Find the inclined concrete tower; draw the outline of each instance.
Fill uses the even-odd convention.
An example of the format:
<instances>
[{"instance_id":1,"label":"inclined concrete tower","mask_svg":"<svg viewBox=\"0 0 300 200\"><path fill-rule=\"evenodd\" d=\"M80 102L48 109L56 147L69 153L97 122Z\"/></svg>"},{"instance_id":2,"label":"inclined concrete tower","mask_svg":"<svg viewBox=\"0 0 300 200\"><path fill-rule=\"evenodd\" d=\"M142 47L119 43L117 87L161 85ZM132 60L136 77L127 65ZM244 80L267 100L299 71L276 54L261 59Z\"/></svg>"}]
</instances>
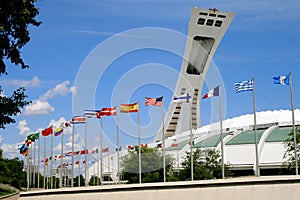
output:
<instances>
[{"instance_id":1,"label":"inclined concrete tower","mask_svg":"<svg viewBox=\"0 0 300 200\"><path fill-rule=\"evenodd\" d=\"M171 102L165 118L165 137L170 137L188 130L192 127L193 130L201 127L200 107L202 90L206 75L212 59L216 50L235 15L235 13L227 12L221 12L216 9L207 10L199 8L192 8L192 11L188 31L188 35L184 57L182 64L180 73L174 93L174 96L178 96L182 94L189 93L191 96L189 103L179 103ZM161 131L159 131L155 139L156 141L161 139Z\"/></svg>"}]
</instances>

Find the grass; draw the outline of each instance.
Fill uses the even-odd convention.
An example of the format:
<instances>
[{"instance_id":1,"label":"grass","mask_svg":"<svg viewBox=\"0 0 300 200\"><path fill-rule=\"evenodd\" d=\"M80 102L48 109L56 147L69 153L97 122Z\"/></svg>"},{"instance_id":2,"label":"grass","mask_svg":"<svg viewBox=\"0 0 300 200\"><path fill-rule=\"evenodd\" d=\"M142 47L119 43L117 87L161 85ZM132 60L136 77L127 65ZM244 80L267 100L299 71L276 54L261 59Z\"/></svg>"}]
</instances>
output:
<instances>
[{"instance_id":1,"label":"grass","mask_svg":"<svg viewBox=\"0 0 300 200\"><path fill-rule=\"evenodd\" d=\"M10 194L12 194L16 192L13 190L8 189L0 188L0 197L3 196Z\"/></svg>"}]
</instances>

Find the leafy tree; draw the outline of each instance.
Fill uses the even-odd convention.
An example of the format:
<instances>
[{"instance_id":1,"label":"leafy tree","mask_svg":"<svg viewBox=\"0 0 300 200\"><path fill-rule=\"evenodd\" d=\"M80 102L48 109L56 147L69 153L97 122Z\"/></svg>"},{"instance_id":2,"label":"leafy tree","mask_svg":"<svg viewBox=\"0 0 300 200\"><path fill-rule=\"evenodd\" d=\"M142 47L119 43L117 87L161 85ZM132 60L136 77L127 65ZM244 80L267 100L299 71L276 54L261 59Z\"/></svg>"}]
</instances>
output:
<instances>
[{"instance_id":1,"label":"leafy tree","mask_svg":"<svg viewBox=\"0 0 300 200\"><path fill-rule=\"evenodd\" d=\"M286 149L283 157L285 161L284 162L282 166L282 173L295 174L295 153L294 148L295 150L294 141L294 134L293 130L288 134L288 138L285 141L285 146L284 144L285 149ZM300 136L300 130L297 126L296 133L296 146L298 165L298 169L300 164L299 159L299 153L298 155L299 150Z\"/></svg>"},{"instance_id":2,"label":"leafy tree","mask_svg":"<svg viewBox=\"0 0 300 200\"><path fill-rule=\"evenodd\" d=\"M146 183L147 182L162 182L163 180L163 157L161 151L160 151L156 148L149 148L141 147L141 154L142 182ZM139 181L139 173L138 150L138 146L136 146L134 152L130 152L128 156L125 157L121 163L121 165L123 169L123 178L124 180L128 180L128 183L138 183ZM170 169L172 160L170 156L166 156L166 171L168 172Z\"/></svg>"},{"instance_id":3,"label":"leafy tree","mask_svg":"<svg viewBox=\"0 0 300 200\"><path fill-rule=\"evenodd\" d=\"M36 0L1 0L0 3L0 76L7 73L7 68L6 61L9 61L13 64L21 66L22 69L30 67L25 64L21 56L20 49L26 44L30 41L30 36L28 28L29 25L38 26L42 23L37 21L36 21L35 17L39 14L39 12L35 5ZM4 129L7 124L13 123L16 121L10 116L14 116L21 112L20 109L27 105L29 102L24 100L27 96L24 94L25 88L20 88L14 91L12 97L6 97L1 94L1 85L0 87L0 128Z\"/></svg>"},{"instance_id":4,"label":"leafy tree","mask_svg":"<svg viewBox=\"0 0 300 200\"><path fill-rule=\"evenodd\" d=\"M85 186L85 179L80 173L80 186ZM74 182L73 183L74 187L77 187L78 185L79 180L79 176L77 176L74 178Z\"/></svg>"},{"instance_id":5,"label":"leafy tree","mask_svg":"<svg viewBox=\"0 0 300 200\"><path fill-rule=\"evenodd\" d=\"M97 176L93 176L95 175L91 176L90 181L89 179L89 184L90 186L94 186L98 184L99 183L101 183L100 178Z\"/></svg>"},{"instance_id":6,"label":"leafy tree","mask_svg":"<svg viewBox=\"0 0 300 200\"><path fill-rule=\"evenodd\" d=\"M194 180L212 179L221 178L222 178L222 172L221 157L218 151L217 151L210 149L203 150L197 149L197 150L193 152L194 174ZM173 175L178 178L176 179L183 180L191 180L191 153L187 152L185 159L182 163L182 165L183 169L180 171L178 175ZM225 176L231 176L231 172L228 165L225 165Z\"/></svg>"}]
</instances>

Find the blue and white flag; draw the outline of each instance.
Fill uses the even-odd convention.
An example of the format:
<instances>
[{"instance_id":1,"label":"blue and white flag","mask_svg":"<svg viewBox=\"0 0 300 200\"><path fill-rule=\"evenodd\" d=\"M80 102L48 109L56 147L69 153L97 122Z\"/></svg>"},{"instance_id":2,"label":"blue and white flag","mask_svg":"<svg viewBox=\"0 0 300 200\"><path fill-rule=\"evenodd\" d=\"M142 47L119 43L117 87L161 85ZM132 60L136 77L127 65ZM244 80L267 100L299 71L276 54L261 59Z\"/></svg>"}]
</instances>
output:
<instances>
[{"instance_id":1,"label":"blue and white flag","mask_svg":"<svg viewBox=\"0 0 300 200\"><path fill-rule=\"evenodd\" d=\"M243 81L234 83L234 87L235 87L237 93L239 92L248 91L252 91L253 89L253 81L251 80L245 80L247 81Z\"/></svg>"},{"instance_id":2,"label":"blue and white flag","mask_svg":"<svg viewBox=\"0 0 300 200\"><path fill-rule=\"evenodd\" d=\"M101 111L99 110L85 110L84 112L84 116L88 118L97 118L96 114Z\"/></svg>"},{"instance_id":3,"label":"blue and white flag","mask_svg":"<svg viewBox=\"0 0 300 200\"><path fill-rule=\"evenodd\" d=\"M281 75L283 76L279 76L273 77L274 84L288 85L290 84L290 80L289 75Z\"/></svg>"},{"instance_id":4,"label":"blue and white flag","mask_svg":"<svg viewBox=\"0 0 300 200\"><path fill-rule=\"evenodd\" d=\"M191 96L189 93L186 93L186 94L178 96L173 98L173 102L178 102L176 103L180 102L184 102L189 103L189 98L190 100Z\"/></svg>"}]
</instances>

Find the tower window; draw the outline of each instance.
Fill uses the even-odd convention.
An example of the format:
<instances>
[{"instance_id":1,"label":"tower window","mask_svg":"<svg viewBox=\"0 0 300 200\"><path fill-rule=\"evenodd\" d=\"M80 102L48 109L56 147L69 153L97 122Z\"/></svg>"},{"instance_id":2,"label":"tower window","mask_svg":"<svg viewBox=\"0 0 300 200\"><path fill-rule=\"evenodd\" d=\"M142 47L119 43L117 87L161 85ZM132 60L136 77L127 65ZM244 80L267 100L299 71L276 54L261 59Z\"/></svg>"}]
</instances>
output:
<instances>
[{"instance_id":1,"label":"tower window","mask_svg":"<svg viewBox=\"0 0 300 200\"><path fill-rule=\"evenodd\" d=\"M216 14L210 13L209 16L217 17L216 16Z\"/></svg>"},{"instance_id":2,"label":"tower window","mask_svg":"<svg viewBox=\"0 0 300 200\"><path fill-rule=\"evenodd\" d=\"M207 26L212 26L214 22L214 20L210 19L208 19L206 23Z\"/></svg>"},{"instance_id":3,"label":"tower window","mask_svg":"<svg viewBox=\"0 0 300 200\"><path fill-rule=\"evenodd\" d=\"M218 17L222 18L226 18L226 16L224 15L218 15Z\"/></svg>"},{"instance_id":4,"label":"tower window","mask_svg":"<svg viewBox=\"0 0 300 200\"><path fill-rule=\"evenodd\" d=\"M222 23L222 21L218 20L215 22L215 26L217 27L221 27Z\"/></svg>"},{"instance_id":5,"label":"tower window","mask_svg":"<svg viewBox=\"0 0 300 200\"><path fill-rule=\"evenodd\" d=\"M207 16L208 14L209 13L201 12L198 14L201 15Z\"/></svg>"},{"instance_id":6,"label":"tower window","mask_svg":"<svg viewBox=\"0 0 300 200\"><path fill-rule=\"evenodd\" d=\"M205 19L203 18L199 18L197 24L202 25L204 25L205 21Z\"/></svg>"}]
</instances>

